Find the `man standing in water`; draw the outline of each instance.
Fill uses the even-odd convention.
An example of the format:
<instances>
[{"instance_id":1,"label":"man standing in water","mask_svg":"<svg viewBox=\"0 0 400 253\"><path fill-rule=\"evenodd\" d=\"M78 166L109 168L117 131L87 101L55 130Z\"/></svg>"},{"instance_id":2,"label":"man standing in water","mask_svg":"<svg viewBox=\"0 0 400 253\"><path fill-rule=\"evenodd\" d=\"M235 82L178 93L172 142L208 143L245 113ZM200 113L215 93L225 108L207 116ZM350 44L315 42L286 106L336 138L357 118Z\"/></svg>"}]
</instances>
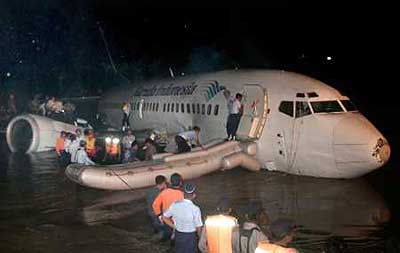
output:
<instances>
[{"instance_id":1,"label":"man standing in water","mask_svg":"<svg viewBox=\"0 0 400 253\"><path fill-rule=\"evenodd\" d=\"M175 253L194 253L198 252L197 241L197 237L201 235L203 225L200 208L191 202L196 198L196 189L194 185L188 183L184 185L184 199L173 203L163 215L163 219L166 224L173 229L175 229Z\"/></svg>"},{"instance_id":2,"label":"man standing in water","mask_svg":"<svg viewBox=\"0 0 400 253\"><path fill-rule=\"evenodd\" d=\"M241 93L237 93L235 97L236 98L230 97L229 96L228 103L228 110L229 114L226 126L228 138L228 140L236 140L236 134L240 121L241 117L243 114L243 106L241 102L243 97Z\"/></svg>"}]
</instances>

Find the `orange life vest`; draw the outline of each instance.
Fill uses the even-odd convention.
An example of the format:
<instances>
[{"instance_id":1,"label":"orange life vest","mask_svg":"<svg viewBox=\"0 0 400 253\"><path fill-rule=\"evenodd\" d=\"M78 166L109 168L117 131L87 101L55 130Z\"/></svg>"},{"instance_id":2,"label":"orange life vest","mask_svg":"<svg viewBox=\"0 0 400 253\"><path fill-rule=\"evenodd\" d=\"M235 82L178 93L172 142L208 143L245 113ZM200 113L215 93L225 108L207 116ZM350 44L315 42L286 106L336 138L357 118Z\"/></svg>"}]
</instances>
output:
<instances>
[{"instance_id":1,"label":"orange life vest","mask_svg":"<svg viewBox=\"0 0 400 253\"><path fill-rule=\"evenodd\" d=\"M60 155L63 150L65 150L65 139L61 137L58 137L56 142L56 146L55 148L58 155Z\"/></svg>"},{"instance_id":2,"label":"orange life vest","mask_svg":"<svg viewBox=\"0 0 400 253\"><path fill-rule=\"evenodd\" d=\"M88 155L92 157L96 155L96 149L95 144L96 138L93 136L88 136L86 139L86 151Z\"/></svg>"},{"instance_id":3,"label":"orange life vest","mask_svg":"<svg viewBox=\"0 0 400 253\"><path fill-rule=\"evenodd\" d=\"M258 246L257 248L258 252L267 253L298 253L298 251L296 249L292 248L287 248L274 244L266 242L258 242Z\"/></svg>"}]
</instances>

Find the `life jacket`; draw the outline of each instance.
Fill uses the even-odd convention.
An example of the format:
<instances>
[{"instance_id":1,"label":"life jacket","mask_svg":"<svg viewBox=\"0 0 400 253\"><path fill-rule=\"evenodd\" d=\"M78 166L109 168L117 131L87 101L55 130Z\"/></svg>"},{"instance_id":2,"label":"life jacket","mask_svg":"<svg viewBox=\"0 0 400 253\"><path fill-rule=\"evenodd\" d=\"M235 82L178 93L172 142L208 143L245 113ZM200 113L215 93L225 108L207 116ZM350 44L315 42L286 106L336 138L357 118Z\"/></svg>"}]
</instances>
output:
<instances>
[{"instance_id":1,"label":"life jacket","mask_svg":"<svg viewBox=\"0 0 400 253\"><path fill-rule=\"evenodd\" d=\"M226 215L214 215L208 217L205 222L207 239L207 247L209 253L232 253L232 228L236 226L237 222L236 218Z\"/></svg>"},{"instance_id":2,"label":"life jacket","mask_svg":"<svg viewBox=\"0 0 400 253\"><path fill-rule=\"evenodd\" d=\"M86 139L86 151L89 156L94 157L96 154L96 149L95 144L96 138L93 136L88 136Z\"/></svg>"},{"instance_id":3,"label":"life jacket","mask_svg":"<svg viewBox=\"0 0 400 253\"><path fill-rule=\"evenodd\" d=\"M55 148L58 155L61 155L62 151L66 150L65 149L65 139L60 137L58 137L56 142L56 146Z\"/></svg>"},{"instance_id":4,"label":"life jacket","mask_svg":"<svg viewBox=\"0 0 400 253\"><path fill-rule=\"evenodd\" d=\"M112 155L118 155L119 153L119 144L109 143L110 144L106 144L106 153Z\"/></svg>"},{"instance_id":5,"label":"life jacket","mask_svg":"<svg viewBox=\"0 0 400 253\"><path fill-rule=\"evenodd\" d=\"M240 253L245 253L245 252L242 251L242 240L241 242L242 237L248 238L247 239L247 244L246 253L249 253L250 244L250 240L254 231L254 230L259 231L261 230L257 227L254 227L250 229L245 229L242 227L240 227L239 232L239 245Z\"/></svg>"}]
</instances>

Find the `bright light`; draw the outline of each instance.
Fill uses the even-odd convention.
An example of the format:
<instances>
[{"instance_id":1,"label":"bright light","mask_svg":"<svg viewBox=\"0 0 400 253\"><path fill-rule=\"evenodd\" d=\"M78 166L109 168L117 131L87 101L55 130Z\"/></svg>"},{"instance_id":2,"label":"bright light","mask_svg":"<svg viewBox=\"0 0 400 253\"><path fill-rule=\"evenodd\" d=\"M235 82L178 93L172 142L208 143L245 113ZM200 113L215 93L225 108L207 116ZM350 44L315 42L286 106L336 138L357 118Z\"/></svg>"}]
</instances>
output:
<instances>
[{"instance_id":1,"label":"bright light","mask_svg":"<svg viewBox=\"0 0 400 253\"><path fill-rule=\"evenodd\" d=\"M111 143L112 139L110 137L106 137L105 140L105 141L107 144Z\"/></svg>"},{"instance_id":2,"label":"bright light","mask_svg":"<svg viewBox=\"0 0 400 253\"><path fill-rule=\"evenodd\" d=\"M9 73L8 71L6 74L7 77L10 77L11 75L10 71Z\"/></svg>"},{"instance_id":3,"label":"bright light","mask_svg":"<svg viewBox=\"0 0 400 253\"><path fill-rule=\"evenodd\" d=\"M333 60L332 59L332 57L328 56L326 59L329 61Z\"/></svg>"},{"instance_id":4,"label":"bright light","mask_svg":"<svg viewBox=\"0 0 400 253\"><path fill-rule=\"evenodd\" d=\"M112 140L113 144L118 144L120 141L120 139L118 138L113 138Z\"/></svg>"}]
</instances>

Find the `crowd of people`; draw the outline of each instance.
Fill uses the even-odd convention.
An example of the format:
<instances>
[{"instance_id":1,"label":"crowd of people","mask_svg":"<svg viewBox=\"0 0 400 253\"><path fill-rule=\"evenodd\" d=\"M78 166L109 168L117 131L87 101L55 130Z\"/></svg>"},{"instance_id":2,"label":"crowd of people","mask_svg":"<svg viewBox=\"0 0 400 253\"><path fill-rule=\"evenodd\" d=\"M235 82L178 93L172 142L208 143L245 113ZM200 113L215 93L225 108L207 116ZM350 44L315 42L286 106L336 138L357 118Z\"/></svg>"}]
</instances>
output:
<instances>
[{"instance_id":1,"label":"crowd of people","mask_svg":"<svg viewBox=\"0 0 400 253\"><path fill-rule=\"evenodd\" d=\"M155 232L155 238L162 241L169 241L174 248L176 253L209 252L236 252L240 253L257 252L271 252L294 253L299 252L295 249L288 246L294 238L295 224L291 219L283 218L270 222L267 212L259 201L250 201L245 209L235 212L229 198L221 197L213 214L203 217L200 207L194 203L197 196L196 185L189 183L184 183L181 175L175 173L170 176L169 183L164 175L158 175L155 179L155 186L148 191L146 198L148 214Z\"/></svg>"}]
</instances>

